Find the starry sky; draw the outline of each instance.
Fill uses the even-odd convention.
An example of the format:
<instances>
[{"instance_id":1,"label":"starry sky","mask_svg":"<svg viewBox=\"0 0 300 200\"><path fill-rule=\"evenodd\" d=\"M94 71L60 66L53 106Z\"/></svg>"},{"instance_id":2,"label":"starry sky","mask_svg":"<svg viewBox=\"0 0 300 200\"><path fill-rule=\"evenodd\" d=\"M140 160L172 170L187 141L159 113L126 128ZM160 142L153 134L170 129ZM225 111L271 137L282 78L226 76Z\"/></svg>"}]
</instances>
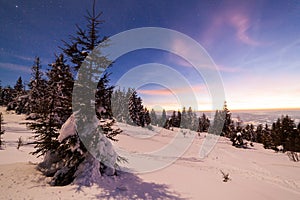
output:
<instances>
[{"instance_id":1,"label":"starry sky","mask_svg":"<svg viewBox=\"0 0 300 200\"><path fill-rule=\"evenodd\" d=\"M101 27L100 31L102 36L111 36L130 29L144 27L162 27L178 31L190 37L199 43L206 51L217 66L223 82L227 102L229 109L300 108L300 13L300 0L247 0L243 1L233 0L209 0L205 1L193 0L166 0L162 1L152 0L97 0L96 11L103 11L102 19L106 21ZM92 0L0 0L0 78L3 86L14 85L20 75L26 83L30 80L31 67L36 56L40 56L44 70L54 61L55 55L62 52L58 47L63 45L61 40L68 41L69 35L76 33L75 23L84 28L86 10L90 10L92 6ZM211 97L203 79L190 64L176 55L160 50L146 49L131 52L117 59L111 70L112 74L111 78L112 83L116 83L120 77L134 67L147 63L160 63L171 67L188 80L197 96L198 107L194 109L207 110L211 109ZM186 105L181 105L173 91L163 86L153 84L139 87L138 92L148 107L171 109L179 109ZM184 95L188 91L183 87L178 86L175 92ZM173 44L178 48L182 48L180 42Z\"/></svg>"}]
</instances>

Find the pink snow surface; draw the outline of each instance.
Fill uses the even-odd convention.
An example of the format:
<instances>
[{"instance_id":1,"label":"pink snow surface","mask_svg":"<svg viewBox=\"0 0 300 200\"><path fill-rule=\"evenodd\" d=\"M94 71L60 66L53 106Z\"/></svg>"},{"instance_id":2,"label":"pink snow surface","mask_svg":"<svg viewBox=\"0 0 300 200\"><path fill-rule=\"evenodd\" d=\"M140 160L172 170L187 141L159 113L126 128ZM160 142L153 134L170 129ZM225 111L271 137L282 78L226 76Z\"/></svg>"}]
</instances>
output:
<instances>
[{"instance_id":1,"label":"pink snow surface","mask_svg":"<svg viewBox=\"0 0 300 200\"><path fill-rule=\"evenodd\" d=\"M21 135L24 143L32 141L32 132L25 127L24 120L25 116L6 113L4 109L0 107L0 112L4 112L4 127L6 131L3 137L5 144L0 153L0 199L208 199L212 200L217 199L270 200L282 199L291 200L298 200L300 196L300 162L290 162L286 154L280 153L275 153L271 150L265 150L261 144L254 144L254 148L246 149L238 149L232 146L229 140L221 137L211 153L204 159L199 159L199 152L201 145L205 139L205 133L201 133L200 137L193 132L188 132L179 139L183 142L194 136L191 146L185 151L181 157L177 158L169 166L146 173L129 173L121 172L119 176L112 177L102 176L99 184L88 187L81 187L77 185L71 185L63 187L52 187L48 184L50 180L35 169L36 165L42 158L38 159L28 153L33 151L33 145L24 145L17 151L17 140ZM167 156L149 156L150 152L155 152L169 144L176 134L183 134L179 130L171 131L155 127L156 134L148 130L123 124L117 125L125 131L118 138L118 142L114 143L114 147L133 155L137 153L144 157L145 161L153 160L153 162L163 159L168 159ZM121 165L135 171L134 156L130 156L129 163ZM230 181L224 183L220 170L229 174ZM144 137L148 134L152 137Z\"/></svg>"}]
</instances>

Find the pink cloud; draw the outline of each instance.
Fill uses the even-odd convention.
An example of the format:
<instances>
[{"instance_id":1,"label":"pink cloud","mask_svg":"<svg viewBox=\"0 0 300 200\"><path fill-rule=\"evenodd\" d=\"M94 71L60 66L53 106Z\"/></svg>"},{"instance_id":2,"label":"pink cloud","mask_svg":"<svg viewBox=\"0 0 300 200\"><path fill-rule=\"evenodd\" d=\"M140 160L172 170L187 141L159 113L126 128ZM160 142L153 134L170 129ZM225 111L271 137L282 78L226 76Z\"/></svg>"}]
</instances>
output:
<instances>
[{"instance_id":1,"label":"pink cloud","mask_svg":"<svg viewBox=\"0 0 300 200\"><path fill-rule=\"evenodd\" d=\"M166 88L156 89L141 89L137 91L141 94L150 95L168 96L172 95L173 93L177 94L182 93L184 93L188 91L187 89L182 87L183 88L176 88L172 90ZM199 93L205 90L206 90L206 88L204 84L198 84L193 86L192 85L192 90L197 93Z\"/></svg>"},{"instance_id":2,"label":"pink cloud","mask_svg":"<svg viewBox=\"0 0 300 200\"><path fill-rule=\"evenodd\" d=\"M144 89L138 90L139 93L147 95L152 95L167 96L172 94L172 92L168 89L164 88L162 89L152 89L154 90L148 89Z\"/></svg>"},{"instance_id":3,"label":"pink cloud","mask_svg":"<svg viewBox=\"0 0 300 200\"><path fill-rule=\"evenodd\" d=\"M246 15L237 13L237 14L230 16L229 17L229 22L236 30L236 36L238 39L239 40L244 43L253 46L257 46L261 44L260 42L256 41L249 36L247 32L250 26L250 20Z\"/></svg>"},{"instance_id":4,"label":"pink cloud","mask_svg":"<svg viewBox=\"0 0 300 200\"><path fill-rule=\"evenodd\" d=\"M227 8L223 8L223 9L218 11L216 15L212 18L206 30L202 35L201 40L204 44L211 45L215 41L222 37L222 30L226 25L234 28L235 32L235 36L237 40L243 43L248 45L255 46L262 45L263 43L256 40L249 35L249 30L251 26L252 22L250 16L249 18L251 8L250 10L247 6L249 5L243 5L245 6L236 7L232 8L232 5Z\"/></svg>"}]
</instances>

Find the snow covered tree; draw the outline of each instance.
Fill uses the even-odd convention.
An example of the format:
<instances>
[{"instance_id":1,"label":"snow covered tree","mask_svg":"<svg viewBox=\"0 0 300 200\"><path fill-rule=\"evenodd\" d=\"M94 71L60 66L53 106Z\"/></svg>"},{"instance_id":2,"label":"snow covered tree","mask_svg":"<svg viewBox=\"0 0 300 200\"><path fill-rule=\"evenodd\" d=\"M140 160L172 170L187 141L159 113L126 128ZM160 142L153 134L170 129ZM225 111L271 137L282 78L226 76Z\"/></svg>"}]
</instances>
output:
<instances>
[{"instance_id":1,"label":"snow covered tree","mask_svg":"<svg viewBox=\"0 0 300 200\"><path fill-rule=\"evenodd\" d=\"M225 117L225 113L221 111L217 110L216 111L214 117L214 119L212 123L209 128L208 133L214 134L216 135L220 135L222 134L222 130L224 126Z\"/></svg>"},{"instance_id":2,"label":"snow covered tree","mask_svg":"<svg viewBox=\"0 0 300 200\"><path fill-rule=\"evenodd\" d=\"M129 110L129 114L134 125L140 126L144 127L145 125L145 112L144 108L142 104L142 100L140 96L139 98L136 91L133 91L129 100L129 104L128 106Z\"/></svg>"},{"instance_id":3,"label":"snow covered tree","mask_svg":"<svg viewBox=\"0 0 300 200\"><path fill-rule=\"evenodd\" d=\"M174 127L174 126L176 123L177 116L176 115L176 111L173 111L173 112L170 119L169 120L169 127Z\"/></svg>"},{"instance_id":4,"label":"snow covered tree","mask_svg":"<svg viewBox=\"0 0 300 200\"><path fill-rule=\"evenodd\" d=\"M287 137L285 143L285 145L284 146L287 151L296 152L300 152L300 132L296 129L298 128L294 128L294 129L287 133Z\"/></svg>"},{"instance_id":5,"label":"snow covered tree","mask_svg":"<svg viewBox=\"0 0 300 200\"><path fill-rule=\"evenodd\" d=\"M135 106L136 110L135 110L138 117L137 125L140 126L144 127L145 125L145 117L144 108L142 104L142 100L141 97L137 97L136 102L135 100L136 105Z\"/></svg>"},{"instance_id":6,"label":"snow covered tree","mask_svg":"<svg viewBox=\"0 0 300 200\"><path fill-rule=\"evenodd\" d=\"M109 75L108 73L104 73L102 77L100 79L97 85L97 88L95 94L95 104L97 113L99 117L100 118L109 119L113 117L113 115L111 105L111 100L114 87L109 85Z\"/></svg>"},{"instance_id":7,"label":"snow covered tree","mask_svg":"<svg viewBox=\"0 0 300 200\"><path fill-rule=\"evenodd\" d=\"M196 131L201 132L207 132L209 128L210 124L210 120L208 119L204 113L203 113L201 117L200 116L199 121L198 130Z\"/></svg>"},{"instance_id":8,"label":"snow covered tree","mask_svg":"<svg viewBox=\"0 0 300 200\"><path fill-rule=\"evenodd\" d=\"M149 126L151 122L151 118L149 112L149 111L146 107L144 110L144 117L145 125L148 126Z\"/></svg>"},{"instance_id":9,"label":"snow covered tree","mask_svg":"<svg viewBox=\"0 0 300 200\"><path fill-rule=\"evenodd\" d=\"M161 117L159 121L160 121L160 127L164 127L165 124L167 120L167 117L165 109L163 109Z\"/></svg>"},{"instance_id":10,"label":"snow covered tree","mask_svg":"<svg viewBox=\"0 0 300 200\"><path fill-rule=\"evenodd\" d=\"M237 116L236 127L235 128L236 132L242 132L243 126L242 128L243 122L240 117L241 116Z\"/></svg>"},{"instance_id":11,"label":"snow covered tree","mask_svg":"<svg viewBox=\"0 0 300 200\"><path fill-rule=\"evenodd\" d=\"M29 83L29 91L28 108L27 108L30 114L32 114L37 115L33 118L38 118L38 113L45 113L47 112L46 103L47 96L46 95L46 81L43 77L43 73L41 71L41 63L39 57L36 57L36 58L32 67L32 75L31 79Z\"/></svg>"},{"instance_id":12,"label":"snow covered tree","mask_svg":"<svg viewBox=\"0 0 300 200\"><path fill-rule=\"evenodd\" d=\"M151 109L150 116L151 120L151 124L155 125L155 126L159 124L158 121L158 119L154 109Z\"/></svg>"},{"instance_id":13,"label":"snow covered tree","mask_svg":"<svg viewBox=\"0 0 300 200\"><path fill-rule=\"evenodd\" d=\"M48 78L47 85L48 92L50 92L49 97L53 106L53 113L57 121L57 128L60 128L65 121L69 118L72 113L72 96L73 82L74 82L72 73L71 72L70 66L66 64L66 61L63 54L60 54L56 59L55 63L49 64L50 68L46 74Z\"/></svg>"},{"instance_id":14,"label":"snow covered tree","mask_svg":"<svg viewBox=\"0 0 300 200\"><path fill-rule=\"evenodd\" d=\"M184 124L186 124L182 127L185 128L196 131L198 130L199 122L199 121L196 114L192 109L190 106L188 110L186 113L186 116L184 113L182 119Z\"/></svg>"},{"instance_id":15,"label":"snow covered tree","mask_svg":"<svg viewBox=\"0 0 300 200\"><path fill-rule=\"evenodd\" d=\"M15 97L13 101L14 101L16 114L27 114L29 113L28 108L28 93L25 89L25 85L24 85L21 77L19 77L14 88Z\"/></svg>"},{"instance_id":16,"label":"snow covered tree","mask_svg":"<svg viewBox=\"0 0 300 200\"><path fill-rule=\"evenodd\" d=\"M164 128L169 129L170 127L174 127L174 126L176 122L177 116L176 117L176 113L174 110L171 116L166 122L164 126Z\"/></svg>"},{"instance_id":17,"label":"snow covered tree","mask_svg":"<svg viewBox=\"0 0 300 200\"><path fill-rule=\"evenodd\" d=\"M256 128L254 141L258 143L262 143L263 139L263 125L261 124L259 124Z\"/></svg>"},{"instance_id":18,"label":"snow covered tree","mask_svg":"<svg viewBox=\"0 0 300 200\"><path fill-rule=\"evenodd\" d=\"M24 87L23 82L21 76L20 76L17 81L14 87L14 89L17 95L18 95L24 91L25 89L24 90L25 86Z\"/></svg>"},{"instance_id":19,"label":"snow covered tree","mask_svg":"<svg viewBox=\"0 0 300 200\"><path fill-rule=\"evenodd\" d=\"M26 110L24 107L27 102L26 103L27 98L25 98L22 96L26 94L24 85L21 77L19 77L15 85L13 90L12 88L11 96L11 100L7 105L7 110L15 110L17 114L26 113L25 110Z\"/></svg>"},{"instance_id":20,"label":"snow covered tree","mask_svg":"<svg viewBox=\"0 0 300 200\"><path fill-rule=\"evenodd\" d=\"M231 118L231 113L227 107L227 103L225 100L223 110L223 114L225 115L225 119L223 128L222 132L221 136L222 135L229 138L231 137L231 133L233 133L234 129L234 124L232 119Z\"/></svg>"},{"instance_id":21,"label":"snow covered tree","mask_svg":"<svg viewBox=\"0 0 300 200\"><path fill-rule=\"evenodd\" d=\"M271 130L269 128L268 124L266 124L263 130L263 132L262 143L265 149L268 149L273 148L274 144L273 145L273 140L271 134Z\"/></svg>"},{"instance_id":22,"label":"snow covered tree","mask_svg":"<svg viewBox=\"0 0 300 200\"><path fill-rule=\"evenodd\" d=\"M189 107L187 113L187 120L188 124L187 122L187 127L188 129L192 129L193 125L193 111L191 107Z\"/></svg>"},{"instance_id":23,"label":"snow covered tree","mask_svg":"<svg viewBox=\"0 0 300 200\"><path fill-rule=\"evenodd\" d=\"M0 114L0 149L1 149L3 141L2 140L2 136L5 132L5 129L4 131L2 127L3 121L3 115L1 111Z\"/></svg>"},{"instance_id":24,"label":"snow covered tree","mask_svg":"<svg viewBox=\"0 0 300 200\"><path fill-rule=\"evenodd\" d=\"M103 21L99 19L102 13L96 14L95 9L95 1L94 1L92 13L88 13L87 19L88 23L86 30L82 29L78 26L76 36L71 36L70 43L64 42L65 46L63 50L67 57L74 65L75 72L81 69L74 86L73 99L73 113L67 120L59 131L58 140L59 145L57 149L58 153L54 155L49 154L45 156L45 160L40 166L41 170L52 175L51 185L66 185L72 183L83 185L89 185L100 181L100 176L104 173L108 175L114 175L117 161L121 159L116 153L113 148L110 140L116 140L114 137L122 131L113 127L114 123L110 105L112 91L112 87L108 86L108 74L103 74L102 78L100 75L111 63L105 56L101 55L100 49L105 47L108 44L104 41L105 37L101 39L98 33L99 26Z\"/></svg>"},{"instance_id":25,"label":"snow covered tree","mask_svg":"<svg viewBox=\"0 0 300 200\"><path fill-rule=\"evenodd\" d=\"M175 124L175 127L180 127L181 123L181 112L179 111L177 111L177 116Z\"/></svg>"},{"instance_id":26,"label":"snow covered tree","mask_svg":"<svg viewBox=\"0 0 300 200\"><path fill-rule=\"evenodd\" d=\"M232 146L234 146L240 148L246 148L247 146L247 142L244 142L243 134L240 132L236 132L238 133L232 133L231 136L230 140L232 141Z\"/></svg>"},{"instance_id":27,"label":"snow covered tree","mask_svg":"<svg viewBox=\"0 0 300 200\"><path fill-rule=\"evenodd\" d=\"M131 121L129 113L129 101L134 89L130 88L129 87L126 91L124 87L122 91L119 87L118 89L113 92L112 97L111 103L112 107L113 114L117 121L125 123L130 123Z\"/></svg>"},{"instance_id":28,"label":"snow covered tree","mask_svg":"<svg viewBox=\"0 0 300 200\"><path fill-rule=\"evenodd\" d=\"M181 128L188 128L189 124L188 118L187 114L186 109L187 108L183 107L181 115Z\"/></svg>"},{"instance_id":29,"label":"snow covered tree","mask_svg":"<svg viewBox=\"0 0 300 200\"><path fill-rule=\"evenodd\" d=\"M209 129L209 133L211 133L223 136L230 138L232 138L232 134L235 134L235 129L233 120L231 120L231 114L227 107L227 104L225 100L224 104L223 109L222 111L218 110L216 111L213 122ZM222 127L221 131L220 128L220 127Z\"/></svg>"},{"instance_id":30,"label":"snow covered tree","mask_svg":"<svg viewBox=\"0 0 300 200\"><path fill-rule=\"evenodd\" d=\"M74 36L70 35L71 42L69 42L63 41L65 47L60 48L63 50L63 51L74 65L74 70L77 71L79 70L83 62L90 53L95 50L95 49L99 44L103 45L105 40L107 40L107 36L101 37L100 38L99 31L99 26L105 21L100 19L101 15L103 14L102 12L96 13L95 10L95 2L94 0L92 13L88 12L86 17L87 21L87 24L86 29L83 29L77 25L76 24L77 30L76 35Z\"/></svg>"},{"instance_id":31,"label":"snow covered tree","mask_svg":"<svg viewBox=\"0 0 300 200\"><path fill-rule=\"evenodd\" d=\"M129 111L130 117L133 123L137 125L139 125L140 124L139 119L139 110L137 108L137 102L136 104L137 99L137 95L136 91L133 91L133 92L130 97L128 104Z\"/></svg>"},{"instance_id":32,"label":"snow covered tree","mask_svg":"<svg viewBox=\"0 0 300 200\"><path fill-rule=\"evenodd\" d=\"M254 136L254 125L252 124L247 124L245 128L243 130L243 135L244 139L245 139L252 142L255 141Z\"/></svg>"},{"instance_id":33,"label":"snow covered tree","mask_svg":"<svg viewBox=\"0 0 300 200\"><path fill-rule=\"evenodd\" d=\"M35 113L39 116L36 122L30 124L29 126L35 133L35 140L36 138L35 147L36 150L31 154L39 156L45 155L47 153L52 154L58 149L59 143L57 139L59 134L59 130L64 122L68 119L72 112L72 89L73 81L72 74L68 65L66 65L62 54L58 57L57 57L55 62L49 65L51 67L46 74L48 79L46 83L46 88L44 92L45 96L42 102L45 105L41 105L46 109L41 110L37 110Z\"/></svg>"},{"instance_id":34,"label":"snow covered tree","mask_svg":"<svg viewBox=\"0 0 300 200\"><path fill-rule=\"evenodd\" d=\"M121 122L125 122L123 120L123 108L128 106L123 106L125 105L129 105L124 102L125 98L125 92L118 88L116 91L115 89L112 95L112 99L111 102L112 106L112 110L113 114L117 121Z\"/></svg>"}]
</instances>

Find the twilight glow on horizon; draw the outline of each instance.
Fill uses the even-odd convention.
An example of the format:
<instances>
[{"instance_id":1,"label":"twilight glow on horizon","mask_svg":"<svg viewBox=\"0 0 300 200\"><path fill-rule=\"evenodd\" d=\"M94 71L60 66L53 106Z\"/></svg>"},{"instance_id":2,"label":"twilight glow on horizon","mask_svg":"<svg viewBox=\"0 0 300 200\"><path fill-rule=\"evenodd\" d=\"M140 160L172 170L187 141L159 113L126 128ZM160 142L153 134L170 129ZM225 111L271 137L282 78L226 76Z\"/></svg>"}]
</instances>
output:
<instances>
[{"instance_id":1,"label":"twilight glow on horizon","mask_svg":"<svg viewBox=\"0 0 300 200\"><path fill-rule=\"evenodd\" d=\"M130 29L144 27L159 27L171 29L182 33L197 41L205 50L217 67L220 73L224 87L226 99L229 109L259 109L300 108L300 0L255 0L251 1L225 0L215 0L205 1L191 0L187 1L177 0L158 1L152 0L145 1L133 0L96 0L97 11L103 11L102 18L105 22L101 25L100 36L111 36ZM62 53L58 47L63 45L62 40L68 40L69 35L74 35L76 30L75 23L84 28L86 10L90 10L92 6L92 1L70 0L34 0L30 1L22 0L0 0L0 70L2 86L14 85L20 75L28 84L31 71L30 69L36 56L40 56L44 70L55 60L54 54ZM198 74L190 63L176 55L160 50L146 49L131 52L117 59L111 70L111 82L115 83L132 68L148 63L158 63L169 66L188 81L197 99L197 110L211 110L211 97L206 84L200 74ZM160 85L151 84L136 89L148 108L176 110L193 105L182 105L178 100L177 95L188 96L190 91L184 86L176 85L178 79L174 79L174 91ZM178 49L196 57L199 56L185 47L182 41L175 40L169 45L174 49Z\"/></svg>"}]
</instances>

